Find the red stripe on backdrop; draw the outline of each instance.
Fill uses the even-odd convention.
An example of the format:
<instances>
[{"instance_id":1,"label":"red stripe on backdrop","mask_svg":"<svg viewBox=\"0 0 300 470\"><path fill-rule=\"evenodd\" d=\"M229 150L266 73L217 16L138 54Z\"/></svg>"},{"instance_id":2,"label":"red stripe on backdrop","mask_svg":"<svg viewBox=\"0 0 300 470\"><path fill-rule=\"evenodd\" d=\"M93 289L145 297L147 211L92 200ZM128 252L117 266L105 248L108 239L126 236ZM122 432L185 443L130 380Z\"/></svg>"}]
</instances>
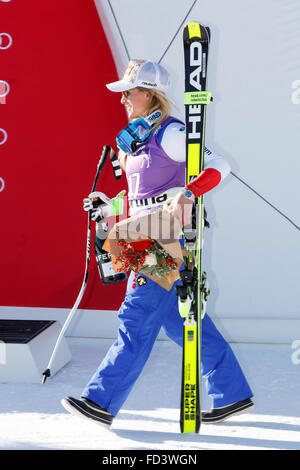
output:
<instances>
[{"instance_id":1,"label":"red stripe on backdrop","mask_svg":"<svg viewBox=\"0 0 300 470\"><path fill-rule=\"evenodd\" d=\"M1 29L12 36L13 42L9 49L0 50L0 79L10 84L10 92L0 104L0 127L7 132L7 140L0 148L0 176L6 184L0 195L1 217L1 252L0 305L13 306L70 308L74 304L83 280L86 248L87 215L82 209L82 199L89 194L103 145L115 145L115 135L128 121L120 103L120 96L109 92L104 84L118 78L115 65L96 10L92 0L54 0L47 2L37 0L0 2ZM125 283L114 286L101 286L95 260L92 254L90 275L86 292L80 307L94 309L118 309L124 295ZM98 188L111 197L127 185L123 176L121 183L114 180L109 161L100 177Z\"/></svg>"}]
</instances>

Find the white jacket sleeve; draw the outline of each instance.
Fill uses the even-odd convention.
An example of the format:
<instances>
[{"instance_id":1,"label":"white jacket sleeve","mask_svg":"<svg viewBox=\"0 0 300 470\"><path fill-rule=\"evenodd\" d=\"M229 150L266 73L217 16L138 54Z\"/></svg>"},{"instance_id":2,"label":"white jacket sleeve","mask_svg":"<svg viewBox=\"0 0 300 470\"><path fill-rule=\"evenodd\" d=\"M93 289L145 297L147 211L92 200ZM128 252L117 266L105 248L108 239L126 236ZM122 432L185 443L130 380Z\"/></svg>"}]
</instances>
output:
<instances>
[{"instance_id":1,"label":"white jacket sleeve","mask_svg":"<svg viewBox=\"0 0 300 470\"><path fill-rule=\"evenodd\" d=\"M185 161L185 147L186 143L185 134L185 128L182 124L175 122L168 125L165 130L162 137L161 141L161 145L166 154L172 159L178 162L182 162ZM226 159L222 156L218 155L209 147L205 147L204 162L204 169L213 169L219 171L221 177L221 181L225 179L230 172L230 166Z\"/></svg>"}]
</instances>

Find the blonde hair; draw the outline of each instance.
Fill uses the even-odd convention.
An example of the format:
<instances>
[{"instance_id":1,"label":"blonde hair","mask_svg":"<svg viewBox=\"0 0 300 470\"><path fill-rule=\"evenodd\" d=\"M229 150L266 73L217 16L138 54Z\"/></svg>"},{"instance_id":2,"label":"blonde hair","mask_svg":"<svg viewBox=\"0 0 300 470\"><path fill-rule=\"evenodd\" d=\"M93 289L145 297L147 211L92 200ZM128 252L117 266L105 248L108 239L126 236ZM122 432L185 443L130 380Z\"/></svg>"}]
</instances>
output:
<instances>
[{"instance_id":1,"label":"blonde hair","mask_svg":"<svg viewBox=\"0 0 300 470\"><path fill-rule=\"evenodd\" d=\"M153 127L153 130L157 129L166 118L170 116L171 110L171 105L169 100L166 94L160 90L150 89L142 87L137 87L137 89L143 92L148 93L152 96L149 108L143 113L145 114L139 117L145 117L157 110L160 109L162 113L161 117L156 121ZM122 167L125 171L126 161L126 153L119 149L118 158Z\"/></svg>"},{"instance_id":2,"label":"blonde hair","mask_svg":"<svg viewBox=\"0 0 300 470\"><path fill-rule=\"evenodd\" d=\"M145 113L146 116L150 114L159 109L163 112L160 118L155 124L152 129L154 129L158 128L163 121L170 115L171 110L171 106L168 98L166 94L163 92L159 90L141 88L140 87L141 91L148 92L153 96L152 100L149 108Z\"/></svg>"}]
</instances>

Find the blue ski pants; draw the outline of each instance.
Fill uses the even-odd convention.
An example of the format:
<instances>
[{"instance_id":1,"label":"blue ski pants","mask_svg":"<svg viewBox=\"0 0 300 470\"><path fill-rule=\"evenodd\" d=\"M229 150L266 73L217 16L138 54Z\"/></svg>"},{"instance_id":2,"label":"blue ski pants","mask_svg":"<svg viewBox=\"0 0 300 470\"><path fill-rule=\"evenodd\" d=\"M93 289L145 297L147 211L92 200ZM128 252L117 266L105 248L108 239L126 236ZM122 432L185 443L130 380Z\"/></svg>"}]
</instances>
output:
<instances>
[{"instance_id":1,"label":"blue ski pants","mask_svg":"<svg viewBox=\"0 0 300 470\"><path fill-rule=\"evenodd\" d=\"M178 310L178 301L175 290L176 282L169 292L148 278L143 276L145 283L136 284L136 288L132 288L133 272L129 277L125 299L120 308L118 317L120 321L117 339L108 351L100 366L82 392L82 396L91 400L107 410L114 416L118 413L140 374L150 354L161 327L170 339L182 347L183 321ZM202 322L202 347L201 364L203 377L207 378L207 391L212 400L213 407L221 407L252 396L251 390L236 358L230 346L218 331L207 313Z\"/></svg>"}]
</instances>

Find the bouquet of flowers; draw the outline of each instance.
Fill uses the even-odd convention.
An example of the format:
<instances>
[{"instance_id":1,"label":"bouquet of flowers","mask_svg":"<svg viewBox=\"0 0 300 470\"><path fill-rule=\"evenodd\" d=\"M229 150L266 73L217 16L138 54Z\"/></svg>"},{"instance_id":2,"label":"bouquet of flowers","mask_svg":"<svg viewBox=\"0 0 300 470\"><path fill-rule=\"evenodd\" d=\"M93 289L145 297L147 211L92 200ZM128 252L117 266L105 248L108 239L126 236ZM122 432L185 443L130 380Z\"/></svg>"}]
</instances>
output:
<instances>
[{"instance_id":1,"label":"bouquet of flowers","mask_svg":"<svg viewBox=\"0 0 300 470\"><path fill-rule=\"evenodd\" d=\"M170 254L155 240L147 239L134 242L127 242L122 239L118 241L118 245L122 247L122 250L120 256L116 257L114 262L118 264L117 271L126 271L131 270L135 272L135 276L133 284L134 289L136 286L136 280L138 272L143 273L151 277L153 276L157 276L167 280L167 276L171 271L176 269L177 267L176 263Z\"/></svg>"},{"instance_id":2,"label":"bouquet of flowers","mask_svg":"<svg viewBox=\"0 0 300 470\"><path fill-rule=\"evenodd\" d=\"M183 261L184 252L179 241L181 230L180 224L167 210L159 209L149 211L144 211L135 216L129 218L115 224L108 236L102 248L110 253L114 271L117 272L131 270L135 272L135 281L138 272L148 277L165 289L170 290L176 280L180 278L179 269Z\"/></svg>"}]
</instances>

